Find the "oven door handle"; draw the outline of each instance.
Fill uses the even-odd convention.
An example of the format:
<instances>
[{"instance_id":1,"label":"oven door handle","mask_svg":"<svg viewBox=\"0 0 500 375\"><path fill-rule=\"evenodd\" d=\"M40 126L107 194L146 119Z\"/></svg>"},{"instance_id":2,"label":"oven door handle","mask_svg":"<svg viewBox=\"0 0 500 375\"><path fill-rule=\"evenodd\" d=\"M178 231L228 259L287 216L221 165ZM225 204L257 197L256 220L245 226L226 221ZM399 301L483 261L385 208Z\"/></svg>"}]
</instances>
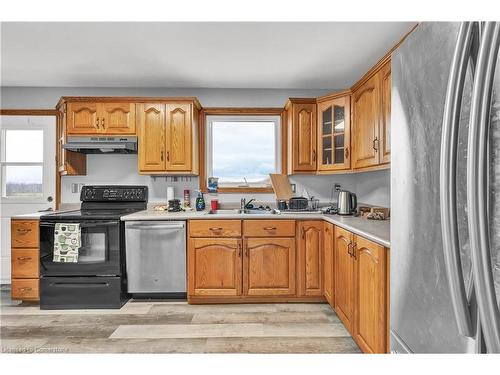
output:
<instances>
[{"instance_id":1,"label":"oven door handle","mask_svg":"<svg viewBox=\"0 0 500 375\"><path fill-rule=\"evenodd\" d=\"M81 283L61 282L54 282L49 284L52 286L59 287L108 287L110 283L106 282L97 282Z\"/></svg>"},{"instance_id":2,"label":"oven door handle","mask_svg":"<svg viewBox=\"0 0 500 375\"><path fill-rule=\"evenodd\" d=\"M89 222L81 221L83 222L78 222L66 223L69 224L79 224L81 229L82 228L100 227L105 226L118 226L120 222L116 221L102 221L98 222L94 221L93 222ZM45 227L55 227L55 223L62 223L67 224L63 221L60 222L40 222L40 226Z\"/></svg>"}]
</instances>

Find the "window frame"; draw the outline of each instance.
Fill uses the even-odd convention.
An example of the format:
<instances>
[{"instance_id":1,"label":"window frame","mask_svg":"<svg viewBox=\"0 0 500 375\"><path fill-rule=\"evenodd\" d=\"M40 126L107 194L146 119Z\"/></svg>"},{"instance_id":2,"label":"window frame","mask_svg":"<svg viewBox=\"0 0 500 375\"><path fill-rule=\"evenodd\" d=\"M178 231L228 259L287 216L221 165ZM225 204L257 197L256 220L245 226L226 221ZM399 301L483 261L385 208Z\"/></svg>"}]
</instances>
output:
<instances>
[{"instance_id":1,"label":"window frame","mask_svg":"<svg viewBox=\"0 0 500 375\"><path fill-rule=\"evenodd\" d=\"M47 172L45 164L46 156L46 139L47 135L44 126L31 124L21 125L22 124L6 125L3 120L0 132L0 201L3 203L13 203L36 204L46 203L48 195L46 182L47 180ZM6 133L10 130L42 131L43 137L43 158L42 162L6 162ZM42 166L42 194L39 196L27 196L23 197L17 196L6 196L6 188L5 184L6 178L6 166Z\"/></svg>"},{"instance_id":2,"label":"window frame","mask_svg":"<svg viewBox=\"0 0 500 375\"><path fill-rule=\"evenodd\" d=\"M284 120L284 110L281 108L203 108L200 114L200 146L199 153L200 157L199 186L201 191L208 192L207 181L209 174L208 162L210 157L209 152L211 149L211 124L214 120L241 121L242 117L249 121L272 121L277 124L275 141L276 147L276 161L277 173L284 173L286 170L286 157L287 153L286 134L286 123ZM271 185L267 186L250 186L218 187L218 193L272 193L273 189Z\"/></svg>"}]
</instances>

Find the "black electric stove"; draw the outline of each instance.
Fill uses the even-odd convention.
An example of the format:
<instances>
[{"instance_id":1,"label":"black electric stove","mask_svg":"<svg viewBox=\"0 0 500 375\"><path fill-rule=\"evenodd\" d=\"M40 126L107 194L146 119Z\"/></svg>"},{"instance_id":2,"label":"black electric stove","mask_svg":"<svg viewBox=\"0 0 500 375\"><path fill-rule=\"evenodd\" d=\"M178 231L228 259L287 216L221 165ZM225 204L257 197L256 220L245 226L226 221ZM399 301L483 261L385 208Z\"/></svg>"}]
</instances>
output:
<instances>
[{"instance_id":1,"label":"black electric stove","mask_svg":"<svg viewBox=\"0 0 500 375\"><path fill-rule=\"evenodd\" d=\"M125 215L147 208L148 187L144 186L83 186L80 197L82 207L78 210L45 215L40 218L40 305L41 309L105 308L120 308L127 299L126 289L124 223L119 219ZM74 263L54 262L54 232L56 223L67 224L76 223L80 225L81 237L81 246L78 251L78 261Z\"/></svg>"}]
</instances>

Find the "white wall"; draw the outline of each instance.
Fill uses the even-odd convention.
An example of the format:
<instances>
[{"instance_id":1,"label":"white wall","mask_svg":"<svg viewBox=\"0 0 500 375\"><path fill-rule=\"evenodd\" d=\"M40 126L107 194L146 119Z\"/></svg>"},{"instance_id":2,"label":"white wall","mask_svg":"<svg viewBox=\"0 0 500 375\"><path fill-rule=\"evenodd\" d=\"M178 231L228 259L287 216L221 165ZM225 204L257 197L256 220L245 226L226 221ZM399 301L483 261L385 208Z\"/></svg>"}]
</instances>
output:
<instances>
[{"instance_id":1,"label":"white wall","mask_svg":"<svg viewBox=\"0 0 500 375\"><path fill-rule=\"evenodd\" d=\"M87 176L62 176L62 203L79 203L79 194L71 192L71 183L96 184L130 184L147 185L149 189L149 202L166 202L166 186L174 186L176 197L182 199L184 189L190 189L192 201L195 197L195 191L198 187L198 177L192 177L189 182L185 177L176 182L167 181L165 177L158 177L154 178L146 175L138 175L137 170L137 155L107 154L109 155L87 155ZM307 189L308 193L318 198L323 202L330 202L333 183L340 183L343 189L352 191L358 194L358 201L376 205L389 206L390 171L386 170L355 174L308 176L302 175L290 176L290 181L297 184L296 192L302 195L303 189ZM262 202L275 202L275 194L218 194L215 198L222 202L239 202L241 197L254 198ZM205 198L207 202L212 198L208 194Z\"/></svg>"},{"instance_id":2,"label":"white wall","mask_svg":"<svg viewBox=\"0 0 500 375\"><path fill-rule=\"evenodd\" d=\"M5 109L26 108L54 108L61 96L196 96L204 107L283 107L288 97L316 97L339 90L317 90L297 89L293 90L271 89L219 89L197 88L186 89L182 88L102 88L76 87L52 87L48 88L38 87L0 87L0 107Z\"/></svg>"}]
</instances>

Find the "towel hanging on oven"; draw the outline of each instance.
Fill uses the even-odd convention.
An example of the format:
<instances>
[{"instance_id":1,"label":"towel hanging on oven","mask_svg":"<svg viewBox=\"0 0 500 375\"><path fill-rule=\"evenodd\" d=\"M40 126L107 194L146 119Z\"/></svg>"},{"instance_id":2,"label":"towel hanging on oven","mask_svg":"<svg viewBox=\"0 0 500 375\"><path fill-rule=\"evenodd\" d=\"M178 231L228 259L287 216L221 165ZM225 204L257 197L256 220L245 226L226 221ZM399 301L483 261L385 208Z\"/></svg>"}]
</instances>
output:
<instances>
[{"instance_id":1,"label":"towel hanging on oven","mask_svg":"<svg viewBox=\"0 0 500 375\"><path fill-rule=\"evenodd\" d=\"M81 235L80 224L76 223L55 223L54 238L53 262L70 263L77 263L78 261L79 248L81 247Z\"/></svg>"}]
</instances>

